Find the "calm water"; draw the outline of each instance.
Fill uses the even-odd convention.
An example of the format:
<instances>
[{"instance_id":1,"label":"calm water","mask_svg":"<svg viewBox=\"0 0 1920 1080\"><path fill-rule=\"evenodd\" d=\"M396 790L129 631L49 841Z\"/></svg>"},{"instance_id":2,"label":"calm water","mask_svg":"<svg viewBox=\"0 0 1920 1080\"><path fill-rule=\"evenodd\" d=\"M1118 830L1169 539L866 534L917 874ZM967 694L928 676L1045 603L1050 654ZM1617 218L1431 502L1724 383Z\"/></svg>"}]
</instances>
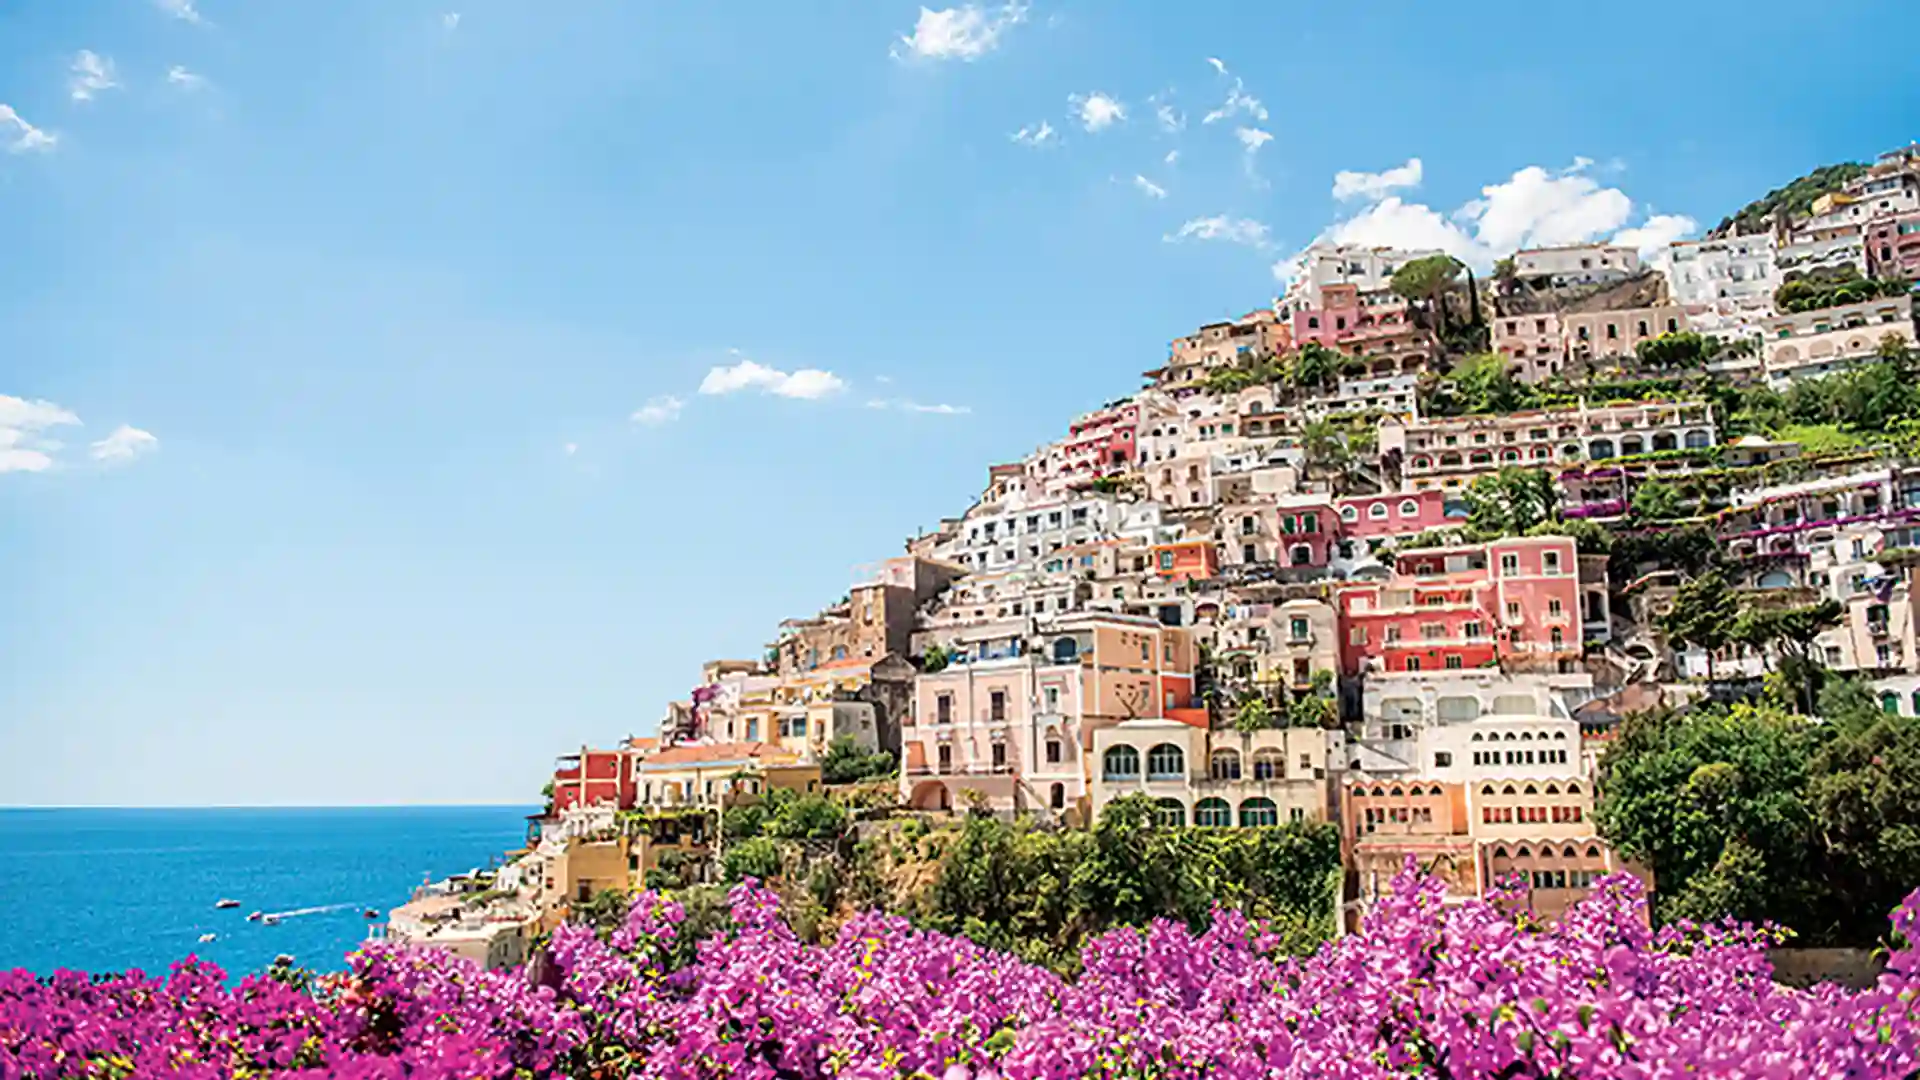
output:
<instances>
[{"instance_id":1,"label":"calm water","mask_svg":"<svg viewBox=\"0 0 1920 1080\"><path fill-rule=\"evenodd\" d=\"M0 810L0 970L22 967L41 973L62 967L93 971L139 968L156 974L191 952L236 973L264 968L280 953L292 954L302 966L335 970L368 933L363 909L397 907L423 879L485 866L524 841L526 807L406 807L398 808L132 810ZM328 908L286 917L274 927L245 921L250 911L285 912ZM241 902L239 909L214 911L214 902L226 896ZM202 945L197 938L211 931L217 940Z\"/></svg>"}]
</instances>

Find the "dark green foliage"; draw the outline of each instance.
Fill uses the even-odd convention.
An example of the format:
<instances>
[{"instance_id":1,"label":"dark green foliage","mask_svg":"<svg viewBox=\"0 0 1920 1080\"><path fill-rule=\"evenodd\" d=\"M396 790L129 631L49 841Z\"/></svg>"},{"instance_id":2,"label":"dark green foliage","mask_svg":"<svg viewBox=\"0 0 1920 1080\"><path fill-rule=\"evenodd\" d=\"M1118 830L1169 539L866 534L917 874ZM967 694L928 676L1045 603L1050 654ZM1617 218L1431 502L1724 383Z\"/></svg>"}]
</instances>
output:
<instances>
[{"instance_id":1,"label":"dark green foliage","mask_svg":"<svg viewBox=\"0 0 1920 1080\"><path fill-rule=\"evenodd\" d=\"M1670 608L1659 620L1660 627L1672 645L1693 645L1706 651L1709 682L1713 677L1713 654L1733 640L1735 624L1741 613L1740 598L1720 572L1712 570L1684 582L1677 590Z\"/></svg>"},{"instance_id":2,"label":"dark green foliage","mask_svg":"<svg viewBox=\"0 0 1920 1080\"><path fill-rule=\"evenodd\" d=\"M1641 363L1650 367L1667 370L1697 370L1721 351L1722 343L1717 339L1707 337L1690 331L1665 334L1640 342L1636 347L1636 356Z\"/></svg>"},{"instance_id":3,"label":"dark green foliage","mask_svg":"<svg viewBox=\"0 0 1920 1080\"><path fill-rule=\"evenodd\" d=\"M750 876L764 881L774 878L781 872L783 861L781 847L773 840L766 837L755 837L724 847L721 859L723 873L728 882L738 882Z\"/></svg>"},{"instance_id":4,"label":"dark green foliage","mask_svg":"<svg viewBox=\"0 0 1920 1080\"><path fill-rule=\"evenodd\" d=\"M1110 803L1093 830L1048 832L979 815L969 819L942 864L940 877L928 894L919 921L933 929L963 933L983 943L1064 969L1071 967L1086 937L1117 925L1140 926L1156 918L1173 918L1196 928L1205 924L1215 903L1238 908L1255 917L1271 919L1296 948L1310 947L1332 931L1338 898L1339 846L1337 830L1326 824L1312 824L1253 829L1170 828L1155 824L1153 803L1143 796Z\"/></svg>"},{"instance_id":5,"label":"dark green foliage","mask_svg":"<svg viewBox=\"0 0 1920 1080\"><path fill-rule=\"evenodd\" d=\"M1770 707L1732 706L1630 717L1602 761L1605 782L1596 821L1619 851L1654 872L1656 918L1774 920L1792 927L1808 945L1872 946L1883 932L1885 916L1920 879L1920 722L1887 712L1862 682L1827 676L1819 696L1823 723Z\"/></svg>"},{"instance_id":6,"label":"dark green foliage","mask_svg":"<svg viewBox=\"0 0 1920 1080\"><path fill-rule=\"evenodd\" d=\"M1784 283L1775 291L1774 300L1776 309L1785 312L1798 313L1903 295L1908 291L1908 285L1902 281L1865 278L1854 266L1844 266L1831 271L1799 277Z\"/></svg>"},{"instance_id":7,"label":"dark green foliage","mask_svg":"<svg viewBox=\"0 0 1920 1080\"><path fill-rule=\"evenodd\" d=\"M921 666L923 672L930 674L937 673L945 669L950 662L950 655L945 648L936 643L928 645L923 652Z\"/></svg>"},{"instance_id":8,"label":"dark green foliage","mask_svg":"<svg viewBox=\"0 0 1920 1080\"><path fill-rule=\"evenodd\" d=\"M843 736L834 740L822 760L822 780L828 784L849 784L896 775L896 763L892 755L883 752L869 753L859 748L851 738Z\"/></svg>"},{"instance_id":9,"label":"dark green foliage","mask_svg":"<svg viewBox=\"0 0 1920 1080\"><path fill-rule=\"evenodd\" d=\"M1783 209L1793 215L1806 215L1813 202L1821 196L1841 189L1845 183L1865 173L1868 167L1863 163L1845 162L1820 167L1749 204L1719 224L1713 232L1714 236L1762 231L1767 220L1776 210Z\"/></svg>"},{"instance_id":10,"label":"dark green foliage","mask_svg":"<svg viewBox=\"0 0 1920 1080\"><path fill-rule=\"evenodd\" d=\"M1653 520L1671 519L1683 515L1678 493L1674 487L1658 480L1646 480L1635 490L1631 504L1632 513L1637 518Z\"/></svg>"},{"instance_id":11,"label":"dark green foliage","mask_svg":"<svg viewBox=\"0 0 1920 1080\"><path fill-rule=\"evenodd\" d=\"M1553 478L1543 469L1503 468L1499 472L1478 477L1463 493L1469 509L1467 528L1469 538L1480 539L1524 535L1539 525L1553 520L1557 499L1557 490Z\"/></svg>"},{"instance_id":12,"label":"dark green foliage","mask_svg":"<svg viewBox=\"0 0 1920 1080\"><path fill-rule=\"evenodd\" d=\"M609 934L623 924L632 899L622 890L604 889L592 894L588 899L574 903L568 914L568 921L592 927L603 937Z\"/></svg>"}]
</instances>

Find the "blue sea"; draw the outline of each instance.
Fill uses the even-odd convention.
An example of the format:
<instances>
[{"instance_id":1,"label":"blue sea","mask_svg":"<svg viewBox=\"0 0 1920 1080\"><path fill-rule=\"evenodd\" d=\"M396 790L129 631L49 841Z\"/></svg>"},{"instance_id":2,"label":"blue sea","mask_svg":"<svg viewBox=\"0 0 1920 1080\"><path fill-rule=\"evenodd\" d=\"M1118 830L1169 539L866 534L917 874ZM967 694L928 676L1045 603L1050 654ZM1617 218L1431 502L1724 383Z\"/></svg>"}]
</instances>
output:
<instances>
[{"instance_id":1,"label":"blue sea","mask_svg":"<svg viewBox=\"0 0 1920 1080\"><path fill-rule=\"evenodd\" d=\"M189 953L214 961L235 976L264 968L282 953L315 970L336 970L368 934L367 908L384 912L406 901L422 881L487 866L524 843L529 807L446 807L235 809L0 809L0 969L118 971L135 968L158 974ZM246 921L252 911L289 913L276 926ZM221 897L240 901L238 909L214 910Z\"/></svg>"}]
</instances>

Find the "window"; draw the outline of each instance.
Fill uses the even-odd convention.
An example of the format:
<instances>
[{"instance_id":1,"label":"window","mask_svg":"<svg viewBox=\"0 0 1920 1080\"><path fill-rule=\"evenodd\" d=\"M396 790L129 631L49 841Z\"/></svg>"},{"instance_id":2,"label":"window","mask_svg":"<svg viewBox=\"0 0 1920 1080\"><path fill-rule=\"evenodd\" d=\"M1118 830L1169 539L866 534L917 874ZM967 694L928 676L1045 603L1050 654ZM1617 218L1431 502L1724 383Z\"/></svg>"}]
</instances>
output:
<instances>
[{"instance_id":1,"label":"window","mask_svg":"<svg viewBox=\"0 0 1920 1080\"><path fill-rule=\"evenodd\" d=\"M1504 577L1517 574L1519 570L1519 564L1517 555L1512 553L1501 554L1500 561L1501 572Z\"/></svg>"},{"instance_id":2,"label":"window","mask_svg":"<svg viewBox=\"0 0 1920 1080\"><path fill-rule=\"evenodd\" d=\"M1548 605L1548 614L1554 616L1558 616L1562 614L1563 610L1562 600L1556 598L1550 598Z\"/></svg>"},{"instance_id":3,"label":"window","mask_svg":"<svg viewBox=\"0 0 1920 1080\"><path fill-rule=\"evenodd\" d=\"M1149 752L1147 762L1147 779L1152 780L1178 780L1184 775L1184 752L1179 746L1169 743L1155 745Z\"/></svg>"},{"instance_id":4,"label":"window","mask_svg":"<svg viewBox=\"0 0 1920 1080\"><path fill-rule=\"evenodd\" d=\"M1185 807L1178 799L1162 798L1155 801L1153 814L1155 824L1164 827L1176 828L1185 826Z\"/></svg>"},{"instance_id":5,"label":"window","mask_svg":"<svg viewBox=\"0 0 1920 1080\"><path fill-rule=\"evenodd\" d=\"M1169 571L1173 569L1174 563L1174 556L1172 552L1164 551L1159 553L1159 568L1164 571Z\"/></svg>"},{"instance_id":6,"label":"window","mask_svg":"<svg viewBox=\"0 0 1920 1080\"><path fill-rule=\"evenodd\" d=\"M1355 626L1350 628L1349 639L1351 645L1362 646L1368 644L1368 628L1363 626Z\"/></svg>"},{"instance_id":7,"label":"window","mask_svg":"<svg viewBox=\"0 0 1920 1080\"><path fill-rule=\"evenodd\" d=\"M1065 794L1064 785L1057 782L1051 785L1050 794L1050 803L1052 808L1056 810L1064 809L1065 803Z\"/></svg>"},{"instance_id":8,"label":"window","mask_svg":"<svg viewBox=\"0 0 1920 1080\"><path fill-rule=\"evenodd\" d=\"M940 772L952 772L952 749L950 745L943 744L938 747L937 754L938 768Z\"/></svg>"},{"instance_id":9,"label":"window","mask_svg":"<svg viewBox=\"0 0 1920 1080\"><path fill-rule=\"evenodd\" d=\"M1482 624L1477 621L1470 621L1464 624L1464 632L1466 637L1470 640L1476 640L1484 637L1484 629Z\"/></svg>"},{"instance_id":10,"label":"window","mask_svg":"<svg viewBox=\"0 0 1920 1080\"><path fill-rule=\"evenodd\" d=\"M1106 752L1103 761L1105 779L1109 781L1135 779L1140 776L1140 757L1138 751L1130 746L1120 745L1109 748Z\"/></svg>"},{"instance_id":11,"label":"window","mask_svg":"<svg viewBox=\"0 0 1920 1080\"><path fill-rule=\"evenodd\" d=\"M1406 517L1414 517L1418 515L1419 509L1417 502L1413 500L1405 500L1400 503L1399 510L1401 516Z\"/></svg>"},{"instance_id":12,"label":"window","mask_svg":"<svg viewBox=\"0 0 1920 1080\"><path fill-rule=\"evenodd\" d=\"M992 744L991 753L992 765L997 769L1006 767L1007 763L1006 743L997 741Z\"/></svg>"},{"instance_id":13,"label":"window","mask_svg":"<svg viewBox=\"0 0 1920 1080\"><path fill-rule=\"evenodd\" d=\"M993 722L1006 722L1006 691L996 689L990 692L989 720Z\"/></svg>"},{"instance_id":14,"label":"window","mask_svg":"<svg viewBox=\"0 0 1920 1080\"><path fill-rule=\"evenodd\" d=\"M1279 752L1271 749L1264 749L1255 752L1252 764L1253 778L1258 781L1269 781L1281 779L1284 773L1284 763Z\"/></svg>"},{"instance_id":15,"label":"window","mask_svg":"<svg viewBox=\"0 0 1920 1080\"><path fill-rule=\"evenodd\" d=\"M1371 519L1380 520L1387 518L1390 513L1386 504L1382 502L1376 502L1369 507L1368 514Z\"/></svg>"},{"instance_id":16,"label":"window","mask_svg":"<svg viewBox=\"0 0 1920 1080\"><path fill-rule=\"evenodd\" d=\"M1444 667L1448 670L1461 670L1464 666L1464 660L1460 655L1454 654L1450 654L1444 657Z\"/></svg>"},{"instance_id":17,"label":"window","mask_svg":"<svg viewBox=\"0 0 1920 1080\"><path fill-rule=\"evenodd\" d=\"M1209 764L1209 776L1215 781L1232 781L1241 779L1241 763L1239 754L1230 748L1220 748L1212 753Z\"/></svg>"},{"instance_id":18,"label":"window","mask_svg":"<svg viewBox=\"0 0 1920 1080\"><path fill-rule=\"evenodd\" d=\"M1557 574L1560 569L1560 554L1555 551L1545 551L1543 555L1543 563L1546 574Z\"/></svg>"},{"instance_id":19,"label":"window","mask_svg":"<svg viewBox=\"0 0 1920 1080\"><path fill-rule=\"evenodd\" d=\"M936 722L940 724L952 724L953 699L952 694L939 694L936 700Z\"/></svg>"},{"instance_id":20,"label":"window","mask_svg":"<svg viewBox=\"0 0 1920 1080\"><path fill-rule=\"evenodd\" d=\"M1309 620L1304 617L1295 616L1290 619L1290 625L1291 637L1294 642L1304 642L1310 637L1310 629Z\"/></svg>"},{"instance_id":21,"label":"window","mask_svg":"<svg viewBox=\"0 0 1920 1080\"><path fill-rule=\"evenodd\" d=\"M1516 602L1508 602L1506 606L1506 616L1509 621L1518 621L1522 615L1522 611L1520 603Z\"/></svg>"},{"instance_id":22,"label":"window","mask_svg":"<svg viewBox=\"0 0 1920 1080\"><path fill-rule=\"evenodd\" d=\"M1194 809L1194 824L1203 827L1228 827L1232 825L1233 816L1231 808L1225 800L1217 798L1206 798L1196 803Z\"/></svg>"},{"instance_id":23,"label":"window","mask_svg":"<svg viewBox=\"0 0 1920 1080\"><path fill-rule=\"evenodd\" d=\"M1437 751L1434 755L1434 768L1444 768L1451 767L1452 763L1452 756L1450 752L1442 751Z\"/></svg>"},{"instance_id":24,"label":"window","mask_svg":"<svg viewBox=\"0 0 1920 1080\"><path fill-rule=\"evenodd\" d=\"M1278 825L1277 806L1269 799L1256 797L1245 800L1241 803L1239 811L1239 822L1242 827L1269 827Z\"/></svg>"},{"instance_id":25,"label":"window","mask_svg":"<svg viewBox=\"0 0 1920 1080\"><path fill-rule=\"evenodd\" d=\"M1423 640L1430 641L1439 640L1445 637L1445 625L1441 623L1422 623L1421 628L1421 636Z\"/></svg>"}]
</instances>

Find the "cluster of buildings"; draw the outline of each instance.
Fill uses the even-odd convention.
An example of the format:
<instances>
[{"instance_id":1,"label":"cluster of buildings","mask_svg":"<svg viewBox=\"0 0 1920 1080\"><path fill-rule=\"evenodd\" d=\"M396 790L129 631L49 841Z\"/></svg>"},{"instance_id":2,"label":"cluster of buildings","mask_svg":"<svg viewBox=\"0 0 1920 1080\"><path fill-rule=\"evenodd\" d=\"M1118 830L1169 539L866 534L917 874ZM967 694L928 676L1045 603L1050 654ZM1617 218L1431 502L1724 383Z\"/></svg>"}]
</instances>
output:
<instances>
[{"instance_id":1,"label":"cluster of buildings","mask_svg":"<svg viewBox=\"0 0 1920 1080\"><path fill-rule=\"evenodd\" d=\"M843 746L897 761L897 805L908 812L1025 815L1064 827L1091 824L1115 798L1147 795L1167 824L1231 828L1328 821L1342 834L1350 912L1362 911L1411 855L1467 897L1517 877L1536 910L1554 916L1621 864L1594 827L1598 759L1622 715L1687 693L1709 658L1663 639L1656 619L1680 582L1670 566L1619 567L1561 534L1460 540L1474 481L1512 467L1542 470L1564 515L1627 532L1634 493L1652 481L1673 487L1737 569L1739 587L1799 604L1831 596L1846 615L1817 645L1829 666L1874 677L1889 711L1920 712L1920 629L1905 561L1875 561L1888 549L1920 547L1920 469L1875 452L1811 455L1793 442L1727 437L1709 400L1596 400L1494 415L1427 416L1421 388L1448 358L1429 311L1392 291L1394 271L1434 252L1324 245L1308 251L1293 285L1270 307L1178 337L1138 391L1073 419L1061 436L1018 460L992 465L973 504L859 574L859 583L819 613L783 622L759 656L707 662L685 699L668 704L657 735L563 757L526 853L485 887L534 927L602 885L634 886L668 854L707 853L710 812L779 790L822 791L824 763ZM1634 367L1640 344L1687 331L1723 341L1710 369L1724 379L1783 384L1837 372L1873 356L1887 335L1916 339L1908 294L1801 312L1774 311L1775 290L1798 277L1850 267L1866 278L1920 277L1920 151L1892 153L1800 216L1779 215L1761 231L1679 243L1659 253L1595 243L1515 253L1472 301L1517 380L1566 384ZM1339 373L1304 387L1217 377L1295 354L1310 344L1338 354ZM1366 437L1357 458L1330 470L1303 438L1306 423L1327 419ZM1714 658L1716 673L1759 673L1766 658L1731 651ZM429 890L442 935L468 909Z\"/></svg>"}]
</instances>

